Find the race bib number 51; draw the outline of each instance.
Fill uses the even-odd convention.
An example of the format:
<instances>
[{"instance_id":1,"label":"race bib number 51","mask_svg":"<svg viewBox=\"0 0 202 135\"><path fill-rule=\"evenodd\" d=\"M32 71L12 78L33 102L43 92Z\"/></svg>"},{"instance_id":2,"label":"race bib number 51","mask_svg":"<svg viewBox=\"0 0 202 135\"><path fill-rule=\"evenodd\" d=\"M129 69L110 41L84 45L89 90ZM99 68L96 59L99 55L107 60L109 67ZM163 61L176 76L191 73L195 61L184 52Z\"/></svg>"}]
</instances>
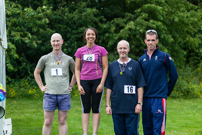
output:
<instances>
[{"instance_id":1,"label":"race bib number 51","mask_svg":"<svg viewBox=\"0 0 202 135\"><path fill-rule=\"evenodd\" d=\"M136 94L135 89L136 86L130 85L124 85L124 93L127 94Z\"/></svg>"}]
</instances>

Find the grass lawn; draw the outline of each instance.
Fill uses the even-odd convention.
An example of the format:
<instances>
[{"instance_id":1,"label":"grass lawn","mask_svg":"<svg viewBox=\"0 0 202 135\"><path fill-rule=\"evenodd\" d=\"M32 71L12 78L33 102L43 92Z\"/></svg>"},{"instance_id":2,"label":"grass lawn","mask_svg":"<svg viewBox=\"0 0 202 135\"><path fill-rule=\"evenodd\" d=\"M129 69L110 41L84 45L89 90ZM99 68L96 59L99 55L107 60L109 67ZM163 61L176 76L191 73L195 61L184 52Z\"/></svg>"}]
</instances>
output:
<instances>
[{"instance_id":1,"label":"grass lawn","mask_svg":"<svg viewBox=\"0 0 202 135\"><path fill-rule=\"evenodd\" d=\"M202 99L173 99L169 98L167 101L167 116L166 131L166 135L202 135ZM6 114L5 118L11 118L12 122L12 135L41 135L41 132L44 120L42 107L43 103L42 99L34 99L23 98L19 99L6 99ZM69 135L82 135L81 109L80 97L73 97L72 100L72 108L68 113L68 117L67 121L68 125L68 131ZM107 115L105 112L105 98L103 98L102 103L100 127L99 125L98 135L114 135L113 128L113 124L111 116ZM58 129L57 112L56 110L54 122L52 126L52 135L58 135ZM89 129L87 134L92 135L92 114L89 124ZM143 135L142 124L140 120L140 127L139 129L140 135Z\"/></svg>"}]
</instances>

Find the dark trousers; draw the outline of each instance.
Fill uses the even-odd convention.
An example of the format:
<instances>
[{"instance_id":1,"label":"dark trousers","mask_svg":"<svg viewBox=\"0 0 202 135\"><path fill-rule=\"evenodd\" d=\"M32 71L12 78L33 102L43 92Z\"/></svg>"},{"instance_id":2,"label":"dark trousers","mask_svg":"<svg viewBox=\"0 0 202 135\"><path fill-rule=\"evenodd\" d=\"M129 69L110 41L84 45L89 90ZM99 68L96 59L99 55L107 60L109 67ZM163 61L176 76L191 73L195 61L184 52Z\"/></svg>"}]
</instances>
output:
<instances>
[{"instance_id":1,"label":"dark trousers","mask_svg":"<svg viewBox=\"0 0 202 135\"><path fill-rule=\"evenodd\" d=\"M115 114L113 113L112 115L114 127L114 131L116 135L137 135L137 128L138 114Z\"/></svg>"},{"instance_id":2,"label":"dark trousers","mask_svg":"<svg viewBox=\"0 0 202 135\"><path fill-rule=\"evenodd\" d=\"M166 99L164 98L143 98L143 104L142 117L143 127L144 135L165 135L166 116Z\"/></svg>"}]
</instances>

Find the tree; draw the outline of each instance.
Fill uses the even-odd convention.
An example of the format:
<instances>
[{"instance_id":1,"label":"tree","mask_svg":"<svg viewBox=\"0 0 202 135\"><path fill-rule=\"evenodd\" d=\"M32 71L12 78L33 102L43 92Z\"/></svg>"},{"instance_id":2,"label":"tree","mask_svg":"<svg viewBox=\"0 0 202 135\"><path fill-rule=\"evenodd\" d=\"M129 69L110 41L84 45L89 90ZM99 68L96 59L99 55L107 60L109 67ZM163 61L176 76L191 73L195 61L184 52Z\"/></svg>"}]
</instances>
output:
<instances>
[{"instance_id":1,"label":"tree","mask_svg":"<svg viewBox=\"0 0 202 135\"><path fill-rule=\"evenodd\" d=\"M48 53L52 50L49 41L51 35L55 32L61 33L64 39L63 51L71 56L74 56L75 51L80 47L84 45L82 38L84 30L88 27L94 27L98 30L99 38L98 44L105 47L108 51L110 56L109 59L110 62L116 59L116 46L119 40L124 39L128 40L131 46L130 58L131 57L137 60L143 53L143 49L147 48L144 43L145 33L147 29L156 29L159 35L160 42L159 43L160 49L170 54L173 58L178 68L182 68L188 64L195 69L199 68L201 64L200 59L202 58L201 41L202 12L199 6L190 3L184 0L157 0L153 1L145 0L122 0L118 1L114 0L90 0L86 1L76 0L58 0L50 1L44 0L36 4L37 2L33 0L25 1L18 0L16 1L6 1L6 10L8 34L7 67L8 73L7 75L11 78L22 78L25 76L31 76L38 60L41 56Z\"/></svg>"},{"instance_id":2,"label":"tree","mask_svg":"<svg viewBox=\"0 0 202 135\"><path fill-rule=\"evenodd\" d=\"M18 79L23 78L27 76L33 77L33 72L39 58L43 55L49 53L52 49L50 43L50 38L52 34L56 32L60 33L63 37L64 41L63 47L63 51L68 55L73 56L76 49L84 44L82 38L83 31L88 27L93 26L99 22L97 17L93 16L98 12L94 9L86 8L86 3L82 2L75 5L78 9L70 12L68 8L61 8L56 11L52 11L52 7L48 7L44 6L42 7L38 7L36 11L31 8L25 8L23 9L21 5L7 2L6 7L8 35L8 43L7 66L7 77L12 78Z\"/></svg>"}]
</instances>

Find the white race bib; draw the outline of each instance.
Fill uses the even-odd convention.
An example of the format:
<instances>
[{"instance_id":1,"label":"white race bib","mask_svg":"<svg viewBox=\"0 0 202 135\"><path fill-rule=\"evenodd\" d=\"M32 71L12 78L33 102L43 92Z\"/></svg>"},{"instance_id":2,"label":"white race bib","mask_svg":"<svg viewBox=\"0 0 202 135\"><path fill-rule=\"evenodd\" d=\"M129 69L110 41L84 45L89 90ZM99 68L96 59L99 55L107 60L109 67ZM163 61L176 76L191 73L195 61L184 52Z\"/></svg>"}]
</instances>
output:
<instances>
[{"instance_id":1,"label":"white race bib","mask_svg":"<svg viewBox=\"0 0 202 135\"><path fill-rule=\"evenodd\" d=\"M51 68L51 75L54 76L62 76L62 68Z\"/></svg>"},{"instance_id":2,"label":"white race bib","mask_svg":"<svg viewBox=\"0 0 202 135\"><path fill-rule=\"evenodd\" d=\"M84 60L87 61L95 61L95 55L93 54L84 54Z\"/></svg>"},{"instance_id":3,"label":"white race bib","mask_svg":"<svg viewBox=\"0 0 202 135\"><path fill-rule=\"evenodd\" d=\"M136 86L130 85L124 85L124 93L127 94L136 94L135 90Z\"/></svg>"}]
</instances>

